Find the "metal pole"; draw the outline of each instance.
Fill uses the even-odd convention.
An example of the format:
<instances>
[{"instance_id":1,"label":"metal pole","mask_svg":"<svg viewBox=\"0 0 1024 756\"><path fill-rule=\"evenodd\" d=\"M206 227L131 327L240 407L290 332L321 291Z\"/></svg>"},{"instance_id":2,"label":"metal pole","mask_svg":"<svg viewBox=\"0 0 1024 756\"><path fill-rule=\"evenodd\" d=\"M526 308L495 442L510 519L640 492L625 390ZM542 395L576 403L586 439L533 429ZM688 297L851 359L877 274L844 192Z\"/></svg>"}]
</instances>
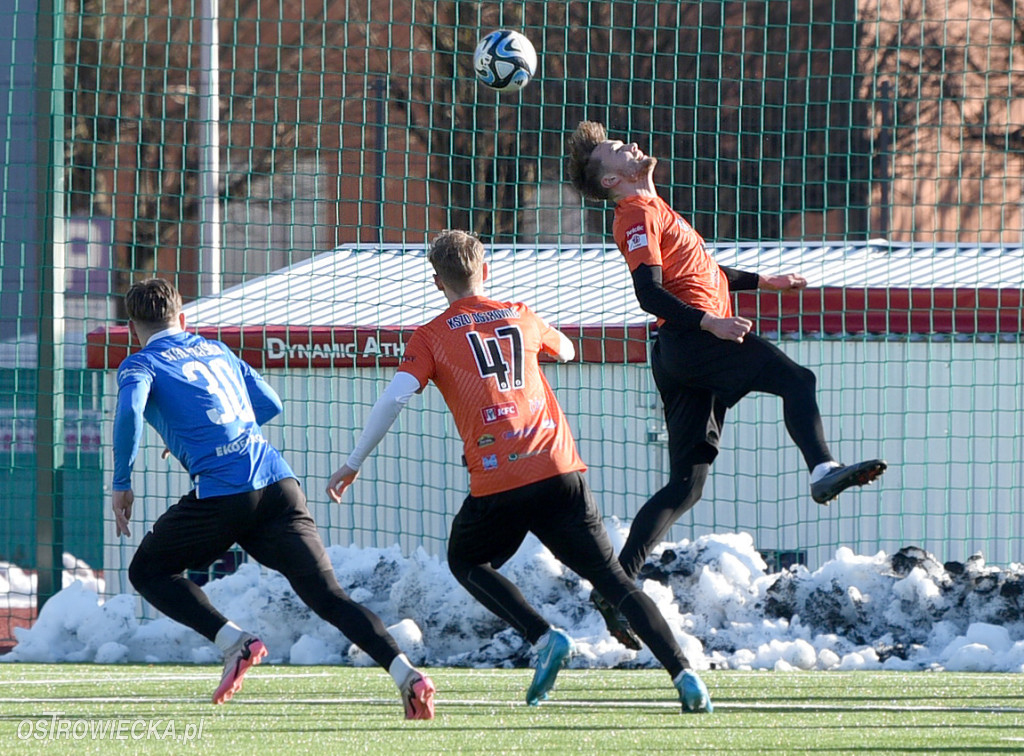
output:
<instances>
[{"instance_id":1,"label":"metal pole","mask_svg":"<svg viewBox=\"0 0 1024 756\"><path fill-rule=\"evenodd\" d=\"M199 297L220 293L222 285L222 224L219 192L220 182L220 150L219 45L219 14L216 0L200 0L200 23L201 27L199 92L201 172L200 235L200 266Z\"/></svg>"},{"instance_id":2,"label":"metal pole","mask_svg":"<svg viewBox=\"0 0 1024 756\"><path fill-rule=\"evenodd\" d=\"M63 527L62 470L64 458L64 302L65 274L63 72L63 0L39 0L36 24L36 157L37 185L36 214L40 247L38 352L35 434L36 466L36 535L37 609L62 588Z\"/></svg>"},{"instance_id":3,"label":"metal pole","mask_svg":"<svg viewBox=\"0 0 1024 756\"><path fill-rule=\"evenodd\" d=\"M383 244L384 212L384 201L386 185L385 168L386 170L385 153L387 147L386 98L388 94L387 80L383 77L374 81L373 87L376 97L376 154L377 203L376 212L377 240L378 244Z\"/></svg>"},{"instance_id":4,"label":"metal pole","mask_svg":"<svg viewBox=\"0 0 1024 756\"><path fill-rule=\"evenodd\" d=\"M878 236L889 239L892 212L891 203L891 192L893 177L892 173L894 166L892 130L894 122L892 98L890 94L890 85L889 81L882 81L880 89L880 99L882 111L882 125L878 140L879 172L881 177L880 194L881 213L879 219L880 226Z\"/></svg>"}]
</instances>

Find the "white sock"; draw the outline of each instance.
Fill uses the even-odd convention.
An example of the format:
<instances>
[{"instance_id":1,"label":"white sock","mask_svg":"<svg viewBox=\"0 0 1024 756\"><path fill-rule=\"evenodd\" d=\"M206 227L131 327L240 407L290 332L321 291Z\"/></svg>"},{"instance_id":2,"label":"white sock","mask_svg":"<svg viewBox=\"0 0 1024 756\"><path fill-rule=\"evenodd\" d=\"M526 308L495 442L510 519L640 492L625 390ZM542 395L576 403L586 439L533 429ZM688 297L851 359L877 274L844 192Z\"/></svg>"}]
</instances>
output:
<instances>
[{"instance_id":1,"label":"white sock","mask_svg":"<svg viewBox=\"0 0 1024 756\"><path fill-rule=\"evenodd\" d=\"M241 628L229 620L217 633L214 642L225 653L241 638L244 632Z\"/></svg>"},{"instance_id":2,"label":"white sock","mask_svg":"<svg viewBox=\"0 0 1024 756\"><path fill-rule=\"evenodd\" d=\"M397 686L401 686L408 676L410 672L417 671L405 654L401 653L395 658L390 665L388 671L395 682Z\"/></svg>"},{"instance_id":3,"label":"white sock","mask_svg":"<svg viewBox=\"0 0 1024 756\"><path fill-rule=\"evenodd\" d=\"M682 679L688 670L684 669L673 678L673 684L677 686L679 685Z\"/></svg>"},{"instance_id":4,"label":"white sock","mask_svg":"<svg viewBox=\"0 0 1024 756\"><path fill-rule=\"evenodd\" d=\"M833 461L829 461L817 464L811 472L811 482L814 483L818 481L832 470L838 467L841 467L840 463Z\"/></svg>"}]
</instances>

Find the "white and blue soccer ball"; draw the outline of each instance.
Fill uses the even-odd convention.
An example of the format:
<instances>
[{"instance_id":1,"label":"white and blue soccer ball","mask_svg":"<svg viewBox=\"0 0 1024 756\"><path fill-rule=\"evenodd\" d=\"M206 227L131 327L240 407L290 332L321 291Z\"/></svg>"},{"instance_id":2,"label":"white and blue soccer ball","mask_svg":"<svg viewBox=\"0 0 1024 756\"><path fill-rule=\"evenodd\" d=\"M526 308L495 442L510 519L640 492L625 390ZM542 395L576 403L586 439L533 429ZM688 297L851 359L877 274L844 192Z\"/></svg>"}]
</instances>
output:
<instances>
[{"instance_id":1,"label":"white and blue soccer ball","mask_svg":"<svg viewBox=\"0 0 1024 756\"><path fill-rule=\"evenodd\" d=\"M474 68L479 81L492 89L513 92L519 91L529 83L536 71L537 63L537 55L532 43L521 33L511 30L502 29L491 32L480 41L474 53Z\"/></svg>"}]
</instances>

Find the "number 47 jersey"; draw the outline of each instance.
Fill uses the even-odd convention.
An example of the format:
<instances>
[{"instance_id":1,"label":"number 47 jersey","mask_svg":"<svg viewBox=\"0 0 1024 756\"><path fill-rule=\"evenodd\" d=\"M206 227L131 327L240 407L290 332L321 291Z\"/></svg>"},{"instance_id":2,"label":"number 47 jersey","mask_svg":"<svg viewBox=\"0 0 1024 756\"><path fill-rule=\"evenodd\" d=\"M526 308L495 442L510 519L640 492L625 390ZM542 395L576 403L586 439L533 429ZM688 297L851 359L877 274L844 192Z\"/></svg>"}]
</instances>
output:
<instances>
[{"instance_id":1,"label":"number 47 jersey","mask_svg":"<svg viewBox=\"0 0 1024 756\"><path fill-rule=\"evenodd\" d=\"M157 431L170 451L188 471L198 498L233 494L261 488L294 474L279 452L263 436L259 425L277 415L283 407L277 394L253 369L236 357L225 344L183 331L155 338L121 364L117 376L119 394L114 426L114 490L130 489L130 474L138 449L144 417Z\"/></svg>"},{"instance_id":2,"label":"number 47 jersey","mask_svg":"<svg viewBox=\"0 0 1024 756\"><path fill-rule=\"evenodd\" d=\"M559 334L522 303L504 303L476 295L455 301L444 313L417 329L406 346L399 370L415 376L423 388L430 380L438 387L451 411L463 442L465 462L470 472L470 493L478 497L505 491L568 472L586 470L561 409L539 367L538 356L541 351L558 354Z\"/></svg>"}]
</instances>

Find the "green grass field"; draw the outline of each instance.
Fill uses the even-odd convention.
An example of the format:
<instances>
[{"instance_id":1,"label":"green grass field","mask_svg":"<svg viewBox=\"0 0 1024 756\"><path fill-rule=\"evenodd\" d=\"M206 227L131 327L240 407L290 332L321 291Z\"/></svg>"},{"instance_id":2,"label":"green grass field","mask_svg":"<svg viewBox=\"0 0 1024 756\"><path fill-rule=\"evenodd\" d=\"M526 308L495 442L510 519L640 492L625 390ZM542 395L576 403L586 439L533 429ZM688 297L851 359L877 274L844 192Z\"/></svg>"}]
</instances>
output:
<instances>
[{"instance_id":1,"label":"green grass field","mask_svg":"<svg viewBox=\"0 0 1024 756\"><path fill-rule=\"evenodd\" d=\"M682 715L667 675L662 671L564 670L550 699L538 707L527 707L521 699L533 673L529 670L474 670L445 668L429 670L438 688L436 720L429 722L406 722L391 679L377 668L261 666L248 673L243 690L228 704L215 708L208 699L219 678L220 668L179 666L0 665L0 753L202 753L206 754L483 753L867 753L1019 753L1024 751L1024 706L1019 675L849 672L843 673L704 672L716 709L712 715ZM104 738L90 734L107 727Z\"/></svg>"}]
</instances>

